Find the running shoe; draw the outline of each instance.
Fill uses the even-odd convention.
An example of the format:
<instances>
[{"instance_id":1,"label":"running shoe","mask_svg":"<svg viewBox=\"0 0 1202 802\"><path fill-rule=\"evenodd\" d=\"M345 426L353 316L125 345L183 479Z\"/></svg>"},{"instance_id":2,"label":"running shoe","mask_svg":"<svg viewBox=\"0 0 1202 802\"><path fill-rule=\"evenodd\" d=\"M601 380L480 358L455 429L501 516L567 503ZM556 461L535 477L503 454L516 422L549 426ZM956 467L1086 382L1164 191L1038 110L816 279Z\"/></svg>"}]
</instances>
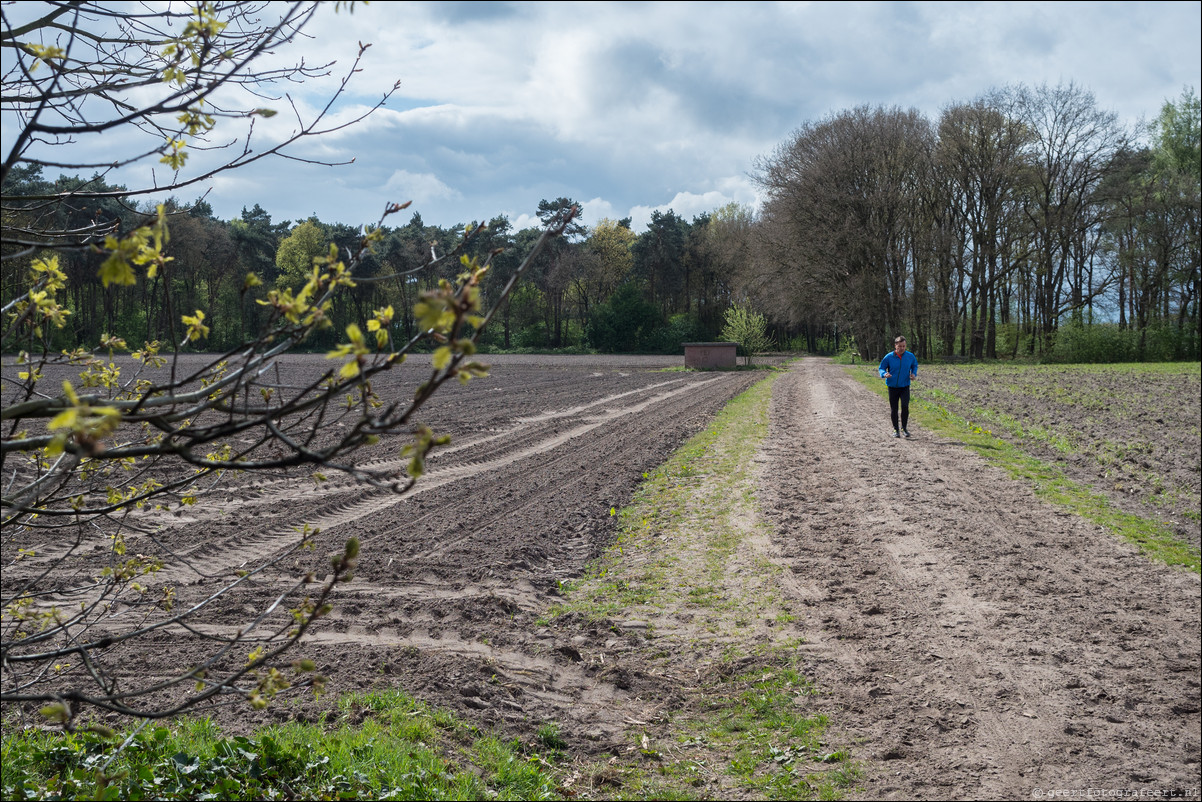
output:
<instances>
[{"instance_id":1,"label":"running shoe","mask_svg":"<svg viewBox=\"0 0 1202 802\"><path fill-rule=\"evenodd\" d=\"M911 437L910 433L906 429L902 429L902 434L905 438L909 438Z\"/></svg>"}]
</instances>

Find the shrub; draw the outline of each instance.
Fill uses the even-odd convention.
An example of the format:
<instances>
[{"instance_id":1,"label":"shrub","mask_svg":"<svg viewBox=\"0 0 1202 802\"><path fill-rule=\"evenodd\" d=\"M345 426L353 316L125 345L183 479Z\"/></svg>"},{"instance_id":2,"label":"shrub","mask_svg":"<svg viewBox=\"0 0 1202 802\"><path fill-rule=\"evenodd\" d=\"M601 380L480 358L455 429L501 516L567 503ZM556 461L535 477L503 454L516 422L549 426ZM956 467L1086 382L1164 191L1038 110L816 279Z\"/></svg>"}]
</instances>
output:
<instances>
[{"instance_id":1,"label":"shrub","mask_svg":"<svg viewBox=\"0 0 1202 802\"><path fill-rule=\"evenodd\" d=\"M1044 356L1043 361L1053 363L1108 363L1181 360L1199 358L1198 338L1196 332L1184 330L1172 325L1150 327L1144 331L1120 328L1117 324L1107 323L1087 325L1072 323L1060 328L1056 333L1053 346Z\"/></svg>"},{"instance_id":2,"label":"shrub","mask_svg":"<svg viewBox=\"0 0 1202 802\"><path fill-rule=\"evenodd\" d=\"M664 354L676 354L683 353L683 343L688 342L694 342L706 340L707 336L703 326L695 316L688 314L678 314L670 317L667 324L654 331L648 338L650 349Z\"/></svg>"},{"instance_id":3,"label":"shrub","mask_svg":"<svg viewBox=\"0 0 1202 802\"><path fill-rule=\"evenodd\" d=\"M754 353L770 349L775 344L767 332L767 322L764 315L752 311L750 307L733 306L725 312L725 322L721 336L723 340L737 343L742 354L748 358L749 365Z\"/></svg>"},{"instance_id":4,"label":"shrub","mask_svg":"<svg viewBox=\"0 0 1202 802\"><path fill-rule=\"evenodd\" d=\"M654 343L654 337L663 324L663 320L657 308L645 299L639 287L631 282L620 287L605 303L598 306L589 325L588 339L598 350L605 352L630 352L649 349Z\"/></svg>"}]
</instances>

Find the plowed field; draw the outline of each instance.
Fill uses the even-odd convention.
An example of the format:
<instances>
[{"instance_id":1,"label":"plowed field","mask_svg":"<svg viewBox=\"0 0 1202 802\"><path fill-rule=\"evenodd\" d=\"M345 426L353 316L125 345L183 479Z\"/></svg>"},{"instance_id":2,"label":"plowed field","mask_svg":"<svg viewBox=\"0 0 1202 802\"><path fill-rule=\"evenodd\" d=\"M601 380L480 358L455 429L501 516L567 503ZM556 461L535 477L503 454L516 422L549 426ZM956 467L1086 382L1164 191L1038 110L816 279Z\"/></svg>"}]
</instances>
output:
<instances>
[{"instance_id":1,"label":"plowed field","mask_svg":"<svg viewBox=\"0 0 1202 802\"><path fill-rule=\"evenodd\" d=\"M888 439L887 405L839 368L819 359L798 361L773 387L770 434L758 458L758 503L772 534L761 550L779 571L784 604L800 613L772 625L774 641L795 640L820 695L807 703L830 716L833 740L849 745L864 770L860 793L867 798L1022 798L1089 789L1196 789L1199 785L1200 593L1198 575L1154 563L1100 528L1053 507L955 442L910 425L914 440ZM211 593L216 579L295 543L297 525L320 527L317 553L338 552L349 536L362 541L361 567L302 650L317 659L334 692L396 686L487 726L524 734L545 721L557 722L572 750L596 754L630 749L631 729L667 737L666 703L692 693L675 679L714 670L688 647L688 633L707 623L693 612L659 626L671 635L671 670L663 671L665 640L651 657L639 625L543 618L564 580L579 576L614 540L615 516L645 475L763 373L665 372L679 358L494 358L491 377L442 391L424 421L453 436L414 491L401 497L336 478L318 485L301 477L235 477L218 496L158 524L157 547L180 555L156 581L176 583L181 605ZM246 625L302 563L241 586L204 611L197 628L231 633ZM147 676L177 668L195 645L183 631L160 633L114 655L127 672ZM287 702L253 714L243 706L212 711L232 729L318 714L321 703ZM401 469L398 442L381 442L362 459ZM376 389L409 393L418 369L407 365ZM287 363L298 379L325 364L320 357L296 357ZM719 797L730 789L716 776L697 795Z\"/></svg>"}]
</instances>

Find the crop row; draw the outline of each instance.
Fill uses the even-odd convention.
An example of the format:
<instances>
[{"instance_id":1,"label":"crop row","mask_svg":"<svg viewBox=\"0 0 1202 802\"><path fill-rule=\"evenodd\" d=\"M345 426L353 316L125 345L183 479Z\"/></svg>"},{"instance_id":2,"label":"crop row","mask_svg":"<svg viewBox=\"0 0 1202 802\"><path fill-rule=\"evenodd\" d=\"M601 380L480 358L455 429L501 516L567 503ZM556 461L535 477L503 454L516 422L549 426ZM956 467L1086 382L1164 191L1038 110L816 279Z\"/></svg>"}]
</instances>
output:
<instances>
[{"instance_id":1,"label":"crop row","mask_svg":"<svg viewBox=\"0 0 1202 802\"><path fill-rule=\"evenodd\" d=\"M1041 458L1059 463L1076 477L1131 509L1139 505L1144 514L1172 519L1180 534L1197 543L1202 485L1202 372L1198 363L1146 365L1090 365L1044 366L1003 364L923 365L915 394Z\"/></svg>"}]
</instances>

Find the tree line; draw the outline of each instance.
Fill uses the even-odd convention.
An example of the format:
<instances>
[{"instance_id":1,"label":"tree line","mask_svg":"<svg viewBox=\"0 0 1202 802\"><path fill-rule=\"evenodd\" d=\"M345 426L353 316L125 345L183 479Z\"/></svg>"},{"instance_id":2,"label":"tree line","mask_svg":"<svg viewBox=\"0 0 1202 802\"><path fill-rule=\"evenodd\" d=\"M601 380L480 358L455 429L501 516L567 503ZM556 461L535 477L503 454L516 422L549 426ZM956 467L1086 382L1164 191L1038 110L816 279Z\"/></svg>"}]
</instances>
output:
<instances>
[{"instance_id":1,"label":"tree line","mask_svg":"<svg viewBox=\"0 0 1202 802\"><path fill-rule=\"evenodd\" d=\"M750 231L751 212L733 205L687 221L671 211L654 213L645 231L636 235L629 220L602 220L588 228L575 221L531 266L483 337L483 346L498 349L593 349L605 351L674 351L687 339L715 339L722 328L724 312L731 306L739 251L730 244ZM259 302L270 289L298 292L332 243L344 254L364 237L361 228L311 217L301 222L277 221L258 203L231 221L217 219L204 199L189 203L167 201L169 240L162 250L171 261L166 271L133 274L129 285L103 284L104 251L81 249L60 253L60 266L67 275L69 316L63 328L44 331L56 348L92 347L106 337L118 337L132 344L152 341L185 346L179 310L204 309L210 334L197 347L218 351L232 349L266 325L273 308ZM365 321L375 308L394 307L393 335L408 341L419 334L414 308L421 296L460 269L457 263L419 272L432 256L462 248L466 255L493 259L481 291L486 301L500 295L521 259L546 228L577 205L569 198L540 201L538 226L515 231L506 216L495 217L463 247L464 234L478 223L446 228L425 224L418 212L404 225L383 228L353 274L354 286L337 298L328 314L333 325L314 334L306 347L328 349L348 324ZM155 210L101 197L69 207L60 205L55 224L63 230L81 230L103 217L119 232L133 231L155 217ZM6 198L59 195L86 184L92 196L121 192L98 177L45 179L39 166L12 169L4 184ZM27 284L28 259L4 262L4 285L15 290ZM16 201L8 206L9 215L21 215Z\"/></svg>"},{"instance_id":2,"label":"tree line","mask_svg":"<svg viewBox=\"0 0 1202 802\"><path fill-rule=\"evenodd\" d=\"M758 161L756 175L767 196L759 222L761 251L748 268L745 287L775 319L791 325L841 321L865 357L886 351L895 333L905 332L920 355L984 358L1051 355L1058 344L1088 343L1090 330L1110 335L1093 339L1111 354L1080 354L1104 360L1199 358L1199 151L1199 99L1191 89L1166 104L1148 128L1146 145L1098 105L1090 92L1070 86L1009 87L947 106L935 121L911 109L858 107L804 125L772 154Z\"/></svg>"},{"instance_id":3,"label":"tree line","mask_svg":"<svg viewBox=\"0 0 1202 802\"><path fill-rule=\"evenodd\" d=\"M949 105L935 121L911 109L858 107L804 125L755 168L766 199L760 214L734 203L687 220L672 211L655 211L641 232L629 220L601 220L589 228L574 221L531 267L480 341L485 349L571 349L610 352L679 352L681 342L720 339L727 309L750 305L766 314L777 346L826 354L851 345L867 359L904 331L921 357L1045 357L1085 343L1108 354L1076 353L1084 359L1185 359L1199 354L1199 100L1192 90L1165 104L1143 144L1084 90L1071 86L995 89L971 101ZM345 253L363 237L359 227L316 219L278 222L258 204L225 222L201 199L192 203L168 202L172 269L153 276L139 273L130 286L104 286L99 269L105 254L81 249L63 255L69 286L70 325L51 333L59 347L95 346L104 337L181 344L180 310L205 309L210 334L203 348L232 349L264 326L272 308L259 302L269 289L298 291L332 243ZM427 226L417 213L406 224L384 230L329 313L333 324L306 346L328 349L347 324L367 319L374 308L394 307L394 334L408 341L418 335L413 306L456 267L417 273L432 254L452 251L472 226ZM89 202L56 207L60 230L85 230L101 218L125 232L144 224L154 212L104 197L122 193L99 176L48 179L38 164L14 168L5 179L6 215L20 218L22 197L55 196L86 188ZM481 293L496 297L542 228L517 229L499 215L466 248L467 255L495 255ZM544 227L576 204L572 199L541 200L536 214ZM4 262L5 288L20 289L29 267L19 259Z\"/></svg>"}]
</instances>

